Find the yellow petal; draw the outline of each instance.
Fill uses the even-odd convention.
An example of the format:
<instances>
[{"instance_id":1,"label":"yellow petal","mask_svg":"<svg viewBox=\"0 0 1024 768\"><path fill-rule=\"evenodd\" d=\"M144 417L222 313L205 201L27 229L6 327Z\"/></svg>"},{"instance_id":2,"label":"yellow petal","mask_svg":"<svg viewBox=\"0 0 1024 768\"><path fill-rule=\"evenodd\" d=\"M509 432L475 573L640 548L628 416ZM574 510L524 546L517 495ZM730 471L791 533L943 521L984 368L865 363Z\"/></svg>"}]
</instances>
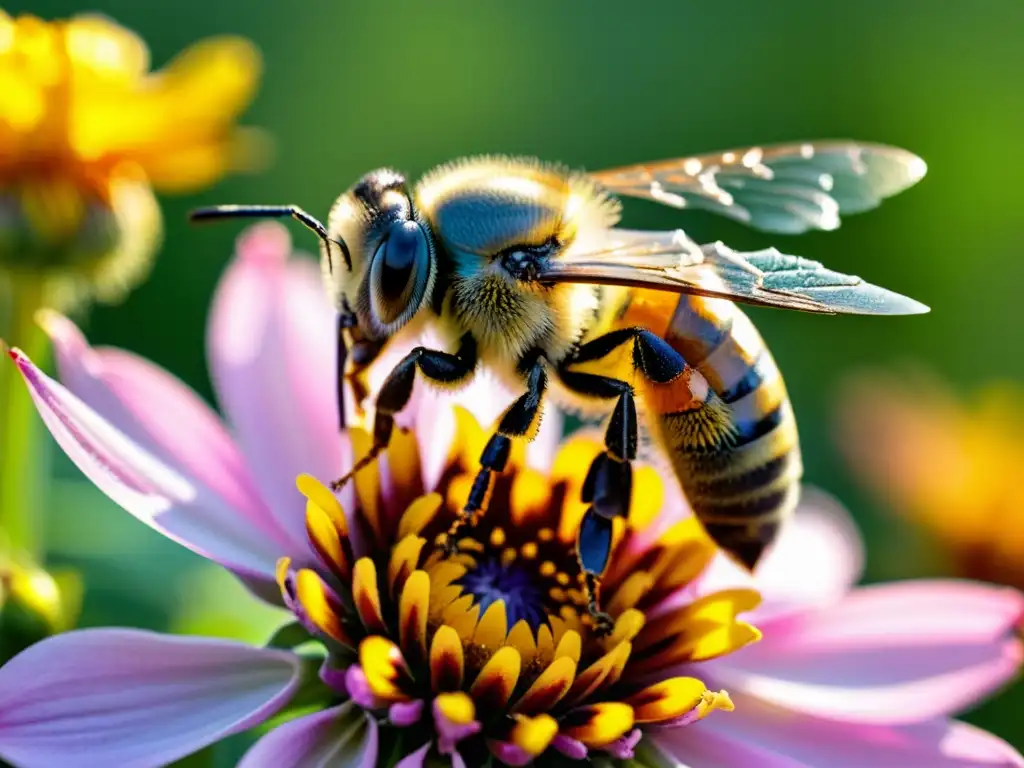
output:
<instances>
[{"instance_id":1,"label":"yellow petal","mask_svg":"<svg viewBox=\"0 0 1024 768\"><path fill-rule=\"evenodd\" d=\"M342 537L347 537L348 533L347 519L339 501L332 491L313 476L306 474L297 476L296 485L298 489L307 500L307 514L310 503L320 509L331 521Z\"/></svg>"},{"instance_id":2,"label":"yellow petal","mask_svg":"<svg viewBox=\"0 0 1024 768\"><path fill-rule=\"evenodd\" d=\"M409 576L402 591L399 603L398 619L400 644L406 655L415 663L426 658L427 642L427 630L430 584L429 576L423 570L416 570Z\"/></svg>"},{"instance_id":3,"label":"yellow petal","mask_svg":"<svg viewBox=\"0 0 1024 768\"><path fill-rule=\"evenodd\" d=\"M437 696L434 701L435 705L446 719L457 725L468 725L476 718L476 707L472 698L462 691L449 693L444 693Z\"/></svg>"},{"instance_id":4,"label":"yellow petal","mask_svg":"<svg viewBox=\"0 0 1024 768\"><path fill-rule=\"evenodd\" d=\"M532 757L538 756L546 750L558 732L558 723L554 718L546 714L541 714L534 717L528 717L521 715L516 716L514 725L509 734L508 741L514 744Z\"/></svg>"},{"instance_id":5,"label":"yellow petal","mask_svg":"<svg viewBox=\"0 0 1024 768\"><path fill-rule=\"evenodd\" d=\"M512 712L530 715L548 711L563 698L568 691L573 682L577 665L571 657L562 657L552 662L538 677L512 708Z\"/></svg>"},{"instance_id":6,"label":"yellow petal","mask_svg":"<svg viewBox=\"0 0 1024 768\"><path fill-rule=\"evenodd\" d=\"M545 665L550 663L554 658L555 646L552 633L549 627L545 623L538 629L537 636L537 661Z\"/></svg>"},{"instance_id":7,"label":"yellow petal","mask_svg":"<svg viewBox=\"0 0 1024 768\"><path fill-rule=\"evenodd\" d=\"M571 658L574 662L578 663L581 655L581 649L582 645L580 636L575 630L570 630L565 632L558 644L554 654L555 658L567 657Z\"/></svg>"},{"instance_id":8,"label":"yellow petal","mask_svg":"<svg viewBox=\"0 0 1024 768\"><path fill-rule=\"evenodd\" d=\"M323 563L345 583L349 580L351 573L349 561L344 551L342 543L338 530L328 514L310 501L307 505L306 518L306 528L309 539Z\"/></svg>"},{"instance_id":9,"label":"yellow petal","mask_svg":"<svg viewBox=\"0 0 1024 768\"><path fill-rule=\"evenodd\" d=\"M528 667L536 656L537 652L537 648L532 629L525 619L520 619L509 632L505 641L506 644L516 648L519 651L522 661L524 667Z\"/></svg>"},{"instance_id":10,"label":"yellow petal","mask_svg":"<svg viewBox=\"0 0 1024 768\"><path fill-rule=\"evenodd\" d=\"M624 612L635 607L654 585L654 579L650 574L644 571L636 571L627 576L624 581L615 588L605 606L605 610L612 616L618 616ZM604 584L608 584L607 580Z\"/></svg>"},{"instance_id":11,"label":"yellow petal","mask_svg":"<svg viewBox=\"0 0 1024 768\"><path fill-rule=\"evenodd\" d=\"M454 629L446 625L442 625L437 630L432 641L430 652L430 665L432 689L436 691L455 691L461 687L464 673L464 660L462 640Z\"/></svg>"},{"instance_id":12,"label":"yellow petal","mask_svg":"<svg viewBox=\"0 0 1024 768\"><path fill-rule=\"evenodd\" d=\"M588 437L574 437L566 441L556 455L552 468L551 475L552 483L566 481L578 487L582 487L583 481L593 460L604 450L600 442Z\"/></svg>"},{"instance_id":13,"label":"yellow petal","mask_svg":"<svg viewBox=\"0 0 1024 768\"><path fill-rule=\"evenodd\" d=\"M383 544L386 540L383 520L381 516L380 491L380 477L378 467L371 464L357 472L353 479L358 500L360 512L373 533L378 544ZM354 461L361 461L370 451L374 440L369 434L359 428L350 428L349 432L352 444Z\"/></svg>"},{"instance_id":14,"label":"yellow petal","mask_svg":"<svg viewBox=\"0 0 1024 768\"><path fill-rule=\"evenodd\" d=\"M329 594L328 588L318 574L308 569L302 569L297 572L295 581L296 597L311 622L319 629L337 642L350 647L355 646L345 631L339 618L340 602Z\"/></svg>"},{"instance_id":15,"label":"yellow petal","mask_svg":"<svg viewBox=\"0 0 1024 768\"><path fill-rule=\"evenodd\" d=\"M393 549L388 564L388 585L389 593L393 596L401 589L410 573L417 569L422 551L426 543L426 539L411 535L401 539Z\"/></svg>"},{"instance_id":16,"label":"yellow petal","mask_svg":"<svg viewBox=\"0 0 1024 768\"><path fill-rule=\"evenodd\" d=\"M632 641L640 632L643 628L645 623L645 615L640 610L630 609L617 617L613 631L602 643L604 648L609 649L624 641Z\"/></svg>"},{"instance_id":17,"label":"yellow petal","mask_svg":"<svg viewBox=\"0 0 1024 768\"><path fill-rule=\"evenodd\" d=\"M472 643L492 651L504 644L507 632L507 620L504 601L498 599L488 607L479 621L472 638Z\"/></svg>"},{"instance_id":18,"label":"yellow petal","mask_svg":"<svg viewBox=\"0 0 1024 768\"><path fill-rule=\"evenodd\" d=\"M422 489L422 478L417 437L410 429L395 429L386 453L388 473L391 487L403 500L410 498Z\"/></svg>"},{"instance_id":19,"label":"yellow petal","mask_svg":"<svg viewBox=\"0 0 1024 768\"><path fill-rule=\"evenodd\" d=\"M514 525L520 526L529 524L531 520L543 518L547 513L547 509L551 499L551 491L552 485L549 479L538 471L531 468L525 468L514 475L510 495L510 514Z\"/></svg>"},{"instance_id":20,"label":"yellow petal","mask_svg":"<svg viewBox=\"0 0 1024 768\"><path fill-rule=\"evenodd\" d=\"M753 589L729 589L706 595L685 606L674 610L647 623L637 640L636 646L638 652L655 645L663 643L666 637L679 635L686 643L697 639L720 628L734 623L737 614L754 609L760 602L760 595Z\"/></svg>"},{"instance_id":21,"label":"yellow petal","mask_svg":"<svg viewBox=\"0 0 1024 768\"><path fill-rule=\"evenodd\" d=\"M671 720L690 712L702 702L706 689L703 681L690 677L675 677L654 684L626 698L625 702L633 708L635 722L639 724Z\"/></svg>"},{"instance_id":22,"label":"yellow petal","mask_svg":"<svg viewBox=\"0 0 1024 768\"><path fill-rule=\"evenodd\" d=\"M454 406L453 411L456 427L456 438L453 444L453 460L461 465L465 470L475 470L479 465L479 461L487 441L488 437L474 417L468 410L460 406Z\"/></svg>"},{"instance_id":23,"label":"yellow petal","mask_svg":"<svg viewBox=\"0 0 1024 768\"><path fill-rule=\"evenodd\" d=\"M509 646L504 646L494 653L481 670L471 688L470 692L478 707L488 713L501 711L506 705L517 683L521 669L521 659L517 650Z\"/></svg>"},{"instance_id":24,"label":"yellow petal","mask_svg":"<svg viewBox=\"0 0 1024 768\"><path fill-rule=\"evenodd\" d=\"M761 632L751 625L744 622L738 622L723 626L716 630L702 636L686 647L689 660L696 662L709 660L732 653L747 645L751 644L760 640L762 636Z\"/></svg>"},{"instance_id":25,"label":"yellow petal","mask_svg":"<svg viewBox=\"0 0 1024 768\"><path fill-rule=\"evenodd\" d=\"M616 681L627 663L632 649L631 643L622 642L578 674L566 698L566 704L570 706L586 700L607 683Z\"/></svg>"},{"instance_id":26,"label":"yellow petal","mask_svg":"<svg viewBox=\"0 0 1024 768\"><path fill-rule=\"evenodd\" d=\"M705 570L717 552L717 548L707 535L696 518L690 517L674 525L659 538L658 544L663 548L652 566L647 570L654 579L658 590L670 590L688 583Z\"/></svg>"},{"instance_id":27,"label":"yellow petal","mask_svg":"<svg viewBox=\"0 0 1024 768\"><path fill-rule=\"evenodd\" d=\"M371 559L365 557L358 560L355 565L353 577L353 601L356 611L368 633L388 634L383 618L375 565Z\"/></svg>"},{"instance_id":28,"label":"yellow petal","mask_svg":"<svg viewBox=\"0 0 1024 768\"><path fill-rule=\"evenodd\" d=\"M659 474L655 468L648 466L641 466L634 471L629 513L628 518L629 527L637 531L645 530L657 516L664 501L664 487Z\"/></svg>"},{"instance_id":29,"label":"yellow petal","mask_svg":"<svg viewBox=\"0 0 1024 768\"><path fill-rule=\"evenodd\" d=\"M431 493L414 500L405 511L399 521L397 535L399 540L411 535L419 535L426 526L433 520L441 506L442 500L439 494Z\"/></svg>"},{"instance_id":30,"label":"yellow petal","mask_svg":"<svg viewBox=\"0 0 1024 768\"><path fill-rule=\"evenodd\" d=\"M627 733L634 725L633 709L628 705L620 702L605 702L590 705L573 710L567 714L562 723L563 733L582 742L587 746L595 748L609 744Z\"/></svg>"},{"instance_id":31,"label":"yellow petal","mask_svg":"<svg viewBox=\"0 0 1024 768\"><path fill-rule=\"evenodd\" d=\"M395 644L386 638L378 635L370 635L359 644L359 660L369 688L374 695L388 702L408 701L411 697L402 690L411 687L411 677L407 666L400 650Z\"/></svg>"},{"instance_id":32,"label":"yellow petal","mask_svg":"<svg viewBox=\"0 0 1024 768\"><path fill-rule=\"evenodd\" d=\"M287 598L291 597L288 590L288 578L291 566L291 558L287 557L282 557L277 560L275 568L275 577L280 590L283 596Z\"/></svg>"},{"instance_id":33,"label":"yellow petal","mask_svg":"<svg viewBox=\"0 0 1024 768\"><path fill-rule=\"evenodd\" d=\"M471 638L479 617L479 605L475 603L473 595L464 595L446 606L442 615L443 623L448 625L457 632L459 636L467 641Z\"/></svg>"}]
</instances>

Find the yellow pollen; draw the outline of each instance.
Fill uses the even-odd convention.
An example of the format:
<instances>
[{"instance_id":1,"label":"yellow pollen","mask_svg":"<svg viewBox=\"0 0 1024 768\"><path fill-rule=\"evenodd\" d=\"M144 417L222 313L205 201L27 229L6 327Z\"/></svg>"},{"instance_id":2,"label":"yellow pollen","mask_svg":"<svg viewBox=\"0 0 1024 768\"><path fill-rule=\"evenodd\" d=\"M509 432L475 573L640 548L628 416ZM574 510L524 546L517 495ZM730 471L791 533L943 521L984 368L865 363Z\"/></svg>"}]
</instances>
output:
<instances>
[{"instance_id":1,"label":"yellow pollen","mask_svg":"<svg viewBox=\"0 0 1024 768\"><path fill-rule=\"evenodd\" d=\"M540 529L537 534L538 540L542 542L548 542L554 539L554 531L550 528L546 527Z\"/></svg>"},{"instance_id":2,"label":"yellow pollen","mask_svg":"<svg viewBox=\"0 0 1024 768\"><path fill-rule=\"evenodd\" d=\"M498 547L503 546L506 540L506 535L502 528L496 528L491 532L490 539L491 546Z\"/></svg>"},{"instance_id":3,"label":"yellow pollen","mask_svg":"<svg viewBox=\"0 0 1024 768\"><path fill-rule=\"evenodd\" d=\"M556 571L556 567L554 563L550 561L544 561L539 568L540 575L546 578L552 577Z\"/></svg>"},{"instance_id":4,"label":"yellow pollen","mask_svg":"<svg viewBox=\"0 0 1024 768\"><path fill-rule=\"evenodd\" d=\"M458 545L458 549L460 552L471 551L479 553L483 553L485 550L485 546L480 542L472 538L466 537L459 540Z\"/></svg>"},{"instance_id":5,"label":"yellow pollen","mask_svg":"<svg viewBox=\"0 0 1024 768\"><path fill-rule=\"evenodd\" d=\"M503 550L501 557L501 560L503 567L507 567L514 563L517 557L517 552L515 549L510 547Z\"/></svg>"},{"instance_id":6,"label":"yellow pollen","mask_svg":"<svg viewBox=\"0 0 1024 768\"><path fill-rule=\"evenodd\" d=\"M558 587L554 587L549 590L549 595L551 599L558 602L562 602L566 600L566 594L564 590Z\"/></svg>"},{"instance_id":7,"label":"yellow pollen","mask_svg":"<svg viewBox=\"0 0 1024 768\"><path fill-rule=\"evenodd\" d=\"M558 572L555 578L557 582L563 587L568 585L571 580L568 574L564 572Z\"/></svg>"},{"instance_id":8,"label":"yellow pollen","mask_svg":"<svg viewBox=\"0 0 1024 768\"><path fill-rule=\"evenodd\" d=\"M527 542L521 546L521 553L524 559L531 560L537 557L538 551L538 545L534 542Z\"/></svg>"}]
</instances>

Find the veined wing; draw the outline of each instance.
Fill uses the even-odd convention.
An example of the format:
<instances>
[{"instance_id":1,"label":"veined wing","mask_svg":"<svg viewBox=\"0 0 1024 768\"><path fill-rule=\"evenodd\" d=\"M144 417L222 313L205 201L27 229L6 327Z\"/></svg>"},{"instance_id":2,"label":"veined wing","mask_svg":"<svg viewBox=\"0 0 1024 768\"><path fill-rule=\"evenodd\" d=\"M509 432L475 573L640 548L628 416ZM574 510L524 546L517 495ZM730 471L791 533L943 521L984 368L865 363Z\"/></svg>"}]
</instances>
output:
<instances>
[{"instance_id":1,"label":"veined wing","mask_svg":"<svg viewBox=\"0 0 1024 768\"><path fill-rule=\"evenodd\" d=\"M928 307L912 299L866 282L862 278L829 270L818 262L781 252L774 248L749 252L738 252L719 242L698 246L680 230L673 232L650 232L611 230L606 249L581 253L568 252L549 261L538 273L537 279L543 282L576 282L649 288L728 299L745 303L827 314L866 314L889 315L918 314L929 311Z\"/></svg>"},{"instance_id":2,"label":"veined wing","mask_svg":"<svg viewBox=\"0 0 1024 768\"><path fill-rule=\"evenodd\" d=\"M927 170L924 160L905 150L884 145L846 141L820 141L749 148L634 165L595 172L590 175L615 194L649 199L677 208L697 208L719 213L765 231L794 234L812 229L831 230L840 226L840 216L867 211L920 180Z\"/></svg>"}]
</instances>

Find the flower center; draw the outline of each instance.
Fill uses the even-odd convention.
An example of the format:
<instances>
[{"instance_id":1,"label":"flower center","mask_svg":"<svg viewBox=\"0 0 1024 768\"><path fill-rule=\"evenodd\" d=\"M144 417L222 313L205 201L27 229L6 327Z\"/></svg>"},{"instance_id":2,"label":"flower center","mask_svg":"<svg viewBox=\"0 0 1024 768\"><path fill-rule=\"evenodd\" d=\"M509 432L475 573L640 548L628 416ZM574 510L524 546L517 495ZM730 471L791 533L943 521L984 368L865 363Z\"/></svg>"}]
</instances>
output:
<instances>
[{"instance_id":1,"label":"flower center","mask_svg":"<svg viewBox=\"0 0 1024 768\"><path fill-rule=\"evenodd\" d=\"M491 557L463 575L457 582L464 590L473 595L483 613L491 604L500 600L504 603L509 626L514 626L519 620L525 620L535 631L545 619L547 612L544 590L531 571L516 562L505 566L498 557Z\"/></svg>"}]
</instances>

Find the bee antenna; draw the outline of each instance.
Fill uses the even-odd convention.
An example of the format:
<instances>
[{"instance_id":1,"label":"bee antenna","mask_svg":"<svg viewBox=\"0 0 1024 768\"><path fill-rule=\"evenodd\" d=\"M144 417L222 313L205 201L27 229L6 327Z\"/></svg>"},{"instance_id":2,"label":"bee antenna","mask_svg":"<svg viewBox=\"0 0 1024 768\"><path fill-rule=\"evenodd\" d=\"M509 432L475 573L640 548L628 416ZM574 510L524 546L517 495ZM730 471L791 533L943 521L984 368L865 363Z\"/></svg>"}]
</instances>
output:
<instances>
[{"instance_id":1,"label":"bee antenna","mask_svg":"<svg viewBox=\"0 0 1024 768\"><path fill-rule=\"evenodd\" d=\"M333 273L333 263L331 247L332 243L339 247L343 256L348 270L352 271L351 256L347 245L343 240L330 237L325 226L316 218L296 205L233 205L229 204L197 209L188 214L191 221L202 221L226 218L278 218L289 217L297 221L316 234L323 243L326 250L329 268Z\"/></svg>"}]
</instances>

